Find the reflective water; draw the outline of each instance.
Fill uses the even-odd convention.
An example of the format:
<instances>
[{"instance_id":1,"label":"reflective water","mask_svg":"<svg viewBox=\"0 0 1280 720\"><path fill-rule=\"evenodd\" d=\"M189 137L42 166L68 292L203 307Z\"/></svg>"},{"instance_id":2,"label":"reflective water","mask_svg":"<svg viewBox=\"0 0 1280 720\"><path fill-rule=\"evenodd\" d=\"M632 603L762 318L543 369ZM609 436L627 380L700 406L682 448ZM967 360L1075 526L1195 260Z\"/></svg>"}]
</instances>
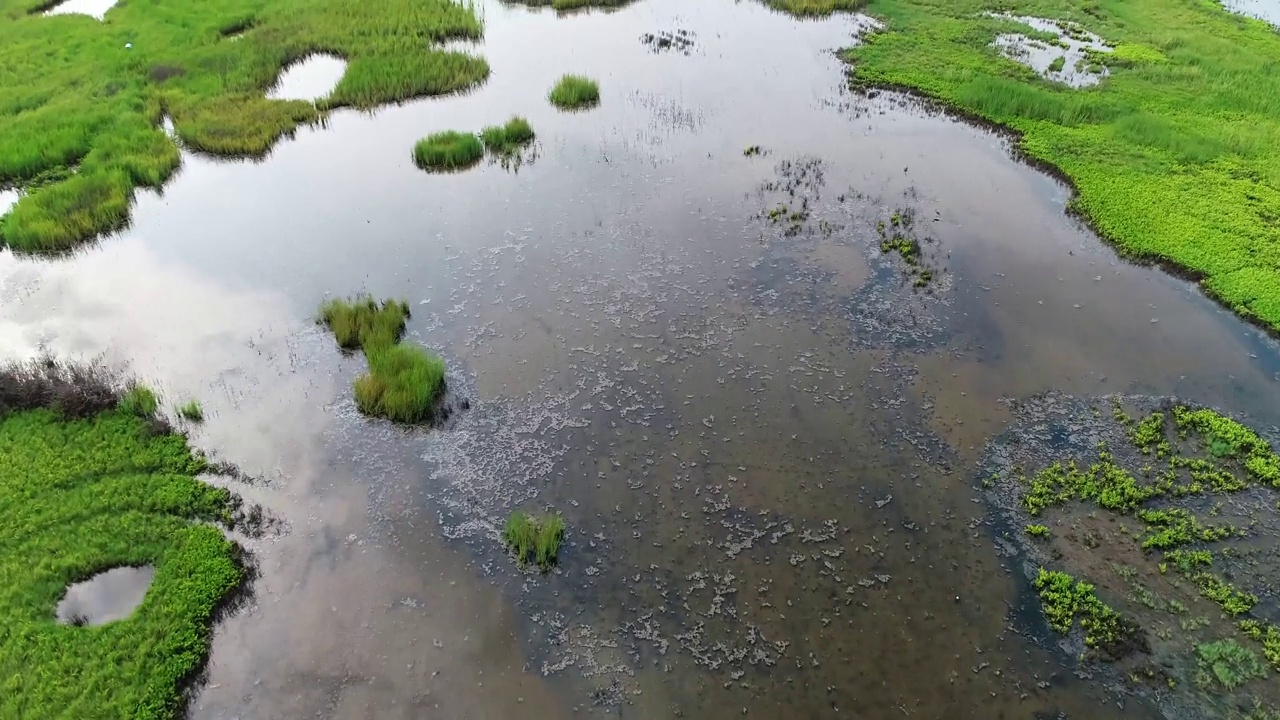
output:
<instances>
[{"instance_id":1,"label":"reflective water","mask_svg":"<svg viewBox=\"0 0 1280 720\"><path fill-rule=\"evenodd\" d=\"M44 12L44 15L81 14L90 16L102 21L108 11L117 4L119 0L65 0Z\"/></svg>"},{"instance_id":2,"label":"reflective water","mask_svg":"<svg viewBox=\"0 0 1280 720\"><path fill-rule=\"evenodd\" d=\"M236 489L280 518L284 531L245 541L261 565L252 605L218 626L207 683L191 709L194 718L541 717L600 714L636 717L1034 717L1153 717L1148 705L1077 678L1020 605L1026 586L993 550L986 509L968 474L983 444L1007 422L1007 401L1054 387L1085 394L1126 390L1174 393L1273 420L1280 359L1272 342L1207 302L1193 286L1123 262L1065 214L1066 188L1012 159L1003 138L921 110L897 94L849 95L834 48L848 46L867 23L847 16L801 23L752 3L649 0L613 13L569 16L486 3L484 55L494 76L472 94L336 115L255 163L190 157L165 195L142 197L130 232L56 264L0 255L0 346L7 355L51 351L126 363L172 398L199 397L210 416L193 440L264 480ZM454 389L474 402L446 429L405 432L358 416L348 389L363 360L342 355L312 318L325 293L405 297L414 309L409 336L446 356ZM421 173L409 158L414 141L439 129L475 130L517 113L528 117L540 139L518 169L490 163L452 176ZM563 512L569 530L557 572L522 575L502 551L497 530L512 507ZM898 255L881 253L878 226L907 208L934 280L916 290ZM557 113L544 96L566 71L598 79L603 102L589 113ZM644 35L693 36L688 52L656 51Z\"/></svg>"},{"instance_id":3,"label":"reflective water","mask_svg":"<svg viewBox=\"0 0 1280 720\"><path fill-rule=\"evenodd\" d=\"M268 98L282 100L299 100L316 101L327 97L339 83L346 69L346 60L337 56L322 54L314 54L285 68L267 94Z\"/></svg>"},{"instance_id":4,"label":"reflective water","mask_svg":"<svg viewBox=\"0 0 1280 720\"><path fill-rule=\"evenodd\" d=\"M1280 0L1223 0L1223 6L1229 11L1263 20L1273 25L1280 26Z\"/></svg>"},{"instance_id":5,"label":"reflective water","mask_svg":"<svg viewBox=\"0 0 1280 720\"><path fill-rule=\"evenodd\" d=\"M128 617L143 601L154 574L154 567L119 567L100 573L87 580L71 585L55 610L60 622L81 625L99 625Z\"/></svg>"}]
</instances>

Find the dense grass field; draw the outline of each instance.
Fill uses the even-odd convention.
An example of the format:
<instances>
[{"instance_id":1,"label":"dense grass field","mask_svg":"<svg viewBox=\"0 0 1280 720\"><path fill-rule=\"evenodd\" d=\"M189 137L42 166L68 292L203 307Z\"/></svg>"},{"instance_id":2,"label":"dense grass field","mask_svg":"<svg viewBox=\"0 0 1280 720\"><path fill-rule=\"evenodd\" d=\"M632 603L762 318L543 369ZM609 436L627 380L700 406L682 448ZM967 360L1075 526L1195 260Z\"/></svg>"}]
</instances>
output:
<instances>
[{"instance_id":1,"label":"dense grass field","mask_svg":"<svg viewBox=\"0 0 1280 720\"><path fill-rule=\"evenodd\" d=\"M5 535L0 552L0 718L156 719L177 717L182 689L207 656L211 619L218 605L243 579L237 551L214 523L230 523L230 494L193 478L206 464L191 452L184 439L140 412L147 403L122 403L119 395L91 372L76 376L53 365L0 369L0 527ZM112 567L154 565L154 580L141 604L129 618L97 626L63 625L55 620L55 607L68 586Z\"/></svg>"},{"instance_id":2,"label":"dense grass field","mask_svg":"<svg viewBox=\"0 0 1280 720\"><path fill-rule=\"evenodd\" d=\"M60 251L127 224L135 187L159 187L179 165L178 149L160 128L163 116L170 115L182 142L191 149L229 155L263 155L279 139L331 107L365 107L421 96L451 92L482 82L490 70L481 58L431 49L448 39L481 37L482 26L471 7L444 0L211 0L199 3L125 2L109 10L103 21L80 15L41 16L46 0L0 0L0 186L31 187L33 180L54 180L36 184L0 222L0 241L22 251ZM347 70L332 95L317 107L309 102L267 100L264 95L284 66L321 51L346 58Z\"/></svg>"},{"instance_id":3,"label":"dense grass field","mask_svg":"<svg viewBox=\"0 0 1280 720\"><path fill-rule=\"evenodd\" d=\"M1280 33L1259 21L1230 14L1210 0L871 0L866 10L885 21L887 28L846 53L858 82L911 88L974 116L1012 128L1021 135L1021 151L1058 169L1078 190L1071 208L1084 216L1126 256L1156 262L1200 280L1204 289L1236 312L1274 332L1280 330ZM991 9L1077 22L1115 46L1113 53L1101 57L1112 73L1097 86L1076 91L1043 79L1029 69L1001 56L989 45L999 32L1029 32L1025 25L981 15Z\"/></svg>"},{"instance_id":4,"label":"dense grass field","mask_svg":"<svg viewBox=\"0 0 1280 720\"><path fill-rule=\"evenodd\" d=\"M335 335L340 347L350 350L361 349L369 363L369 372L354 380L354 393L358 410L367 415L385 418L398 423L417 423L431 420L435 415L435 406L445 389L445 365L442 359L419 346L400 343L410 311L406 303L390 300L379 303L366 295L349 300L331 299L322 305L319 318Z\"/></svg>"}]
</instances>

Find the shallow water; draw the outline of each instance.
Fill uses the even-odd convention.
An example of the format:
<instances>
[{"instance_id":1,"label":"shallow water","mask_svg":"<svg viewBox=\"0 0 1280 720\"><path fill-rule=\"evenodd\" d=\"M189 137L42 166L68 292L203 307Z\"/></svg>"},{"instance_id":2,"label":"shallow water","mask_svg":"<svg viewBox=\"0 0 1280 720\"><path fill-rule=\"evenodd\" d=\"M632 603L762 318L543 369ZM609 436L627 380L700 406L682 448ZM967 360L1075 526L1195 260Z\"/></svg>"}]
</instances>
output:
<instances>
[{"instance_id":1,"label":"shallow water","mask_svg":"<svg viewBox=\"0 0 1280 720\"><path fill-rule=\"evenodd\" d=\"M46 15L81 14L93 17L99 20L103 20L107 12L118 3L118 0L65 0L44 13Z\"/></svg>"},{"instance_id":2,"label":"shallow water","mask_svg":"<svg viewBox=\"0 0 1280 720\"><path fill-rule=\"evenodd\" d=\"M1003 17L1028 26L1036 30L1056 34L1058 42L1065 46L1052 45L1041 40L1034 40L1022 34L1014 33L998 35L992 45L1004 55L1030 68L1050 80L1062 83L1074 88L1086 87L1098 84L1110 72L1104 67L1089 69L1088 53L1092 51L1101 52L1110 52L1111 48L1098 36L1076 25L1064 24L1041 18L1026 16L997 15L992 13L996 17Z\"/></svg>"},{"instance_id":3,"label":"shallow water","mask_svg":"<svg viewBox=\"0 0 1280 720\"><path fill-rule=\"evenodd\" d=\"M0 190L0 216L2 216L10 210L20 197L17 190Z\"/></svg>"},{"instance_id":4,"label":"shallow water","mask_svg":"<svg viewBox=\"0 0 1280 720\"><path fill-rule=\"evenodd\" d=\"M1263 20L1273 25L1280 27L1280 0L1223 0L1223 6L1229 11Z\"/></svg>"},{"instance_id":5,"label":"shallow water","mask_svg":"<svg viewBox=\"0 0 1280 720\"><path fill-rule=\"evenodd\" d=\"M322 54L315 54L290 65L283 70L267 94L268 98L280 100L297 100L318 101L330 95L342 78L347 66L346 60L337 56Z\"/></svg>"},{"instance_id":6,"label":"shallow water","mask_svg":"<svg viewBox=\"0 0 1280 720\"><path fill-rule=\"evenodd\" d=\"M154 573L154 567L117 567L98 574L87 580L71 585L57 607L56 614L60 622L87 625L99 625L126 618L143 602Z\"/></svg>"},{"instance_id":7,"label":"shallow water","mask_svg":"<svg viewBox=\"0 0 1280 720\"><path fill-rule=\"evenodd\" d=\"M1152 708L1077 679L1020 608L1022 579L993 551L987 513L969 475L982 447L1009 419L1005 401L1055 387L1081 394L1126 391L1174 393L1273 421L1280 356L1272 343L1172 277L1124 263L1064 213L1066 188L1012 159L1001 137L931 114L897 94L848 95L833 48L847 46L864 23L848 16L801 23L751 3L648 1L614 13L565 16L490 3L484 7L491 80L473 93L361 113L341 112L252 164L185 156L182 173L162 196L142 196L132 231L57 263L0 257L0 347L8 354L58 353L127 363L171 398L200 397L210 418L194 439L263 481L236 489L280 518L284 530L246 541L262 566L251 605L219 625L207 683L191 710L196 718L619 716L985 717L1153 717ZM414 309L410 337L446 355L453 391L474 403L445 429L405 433L358 417L348 387L363 360L342 355L311 319L325 293L405 297ZM517 113L528 117L540 139L518 168L489 163L458 175L422 174L409 158L414 140L441 129L477 130ZM501 551L496 529L514 506L562 511L569 530L557 573L521 575ZM935 281L914 291L898 257L880 253L876 224L909 207ZM602 105L587 113L557 113L544 94L566 71L599 79ZM682 30L695 41L667 51L642 38Z\"/></svg>"}]
</instances>

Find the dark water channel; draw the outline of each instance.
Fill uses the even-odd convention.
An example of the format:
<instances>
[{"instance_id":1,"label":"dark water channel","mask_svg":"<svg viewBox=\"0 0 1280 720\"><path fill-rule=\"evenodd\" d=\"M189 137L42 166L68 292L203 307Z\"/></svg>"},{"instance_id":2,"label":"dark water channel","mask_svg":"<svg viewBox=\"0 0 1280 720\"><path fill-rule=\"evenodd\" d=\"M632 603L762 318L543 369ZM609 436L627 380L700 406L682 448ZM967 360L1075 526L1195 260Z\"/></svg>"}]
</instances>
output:
<instances>
[{"instance_id":1,"label":"dark water channel","mask_svg":"<svg viewBox=\"0 0 1280 720\"><path fill-rule=\"evenodd\" d=\"M207 683L192 705L193 718L823 717L1154 718L1151 708L1078 677L1041 643L1034 615L1017 614L1022 582L997 554L971 471L983 445L1008 422L1007 400L1045 391L1173 393L1273 422L1280 358L1273 343L1212 305L1186 283L1124 263L1064 213L1067 189L1013 160L1003 139L926 111L900 95L850 95L833 49L849 45L866 23L853 17L802 23L751 3L647 0L618 12L572 16L485 4L489 83L468 95L416 102L368 114L344 112L282 144L260 164L191 157L162 196L143 196L133 230L62 262L0 258L0 344L11 356L53 351L126 363L173 398L201 397L210 418L194 440L263 480L236 489L280 518L281 531L245 541L261 565L251 604L218 626ZM342 356L312 319L323 296L363 291L410 301L412 337L446 355L454 388L473 405L442 430L404 432L359 418L348 389L363 360ZM410 162L411 144L433 130L478 128L525 114L540 138L518 169L491 163L461 174L425 175ZM562 511L570 532L557 572L523 576L502 553L497 529L515 506ZM915 290L898 256L881 254L876 225L909 208L935 280ZM598 78L603 102L590 113L557 113L544 94L566 71ZM682 30L693 42L665 47L640 38Z\"/></svg>"}]
</instances>

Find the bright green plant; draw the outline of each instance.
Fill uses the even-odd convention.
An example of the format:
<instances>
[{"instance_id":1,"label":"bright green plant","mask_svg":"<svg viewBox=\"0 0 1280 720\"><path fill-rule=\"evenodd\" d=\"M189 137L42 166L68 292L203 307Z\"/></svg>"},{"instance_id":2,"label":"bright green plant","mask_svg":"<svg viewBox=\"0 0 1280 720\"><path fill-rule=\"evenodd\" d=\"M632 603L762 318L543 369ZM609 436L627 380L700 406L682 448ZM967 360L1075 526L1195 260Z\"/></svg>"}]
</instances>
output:
<instances>
[{"instance_id":1,"label":"bright green plant","mask_svg":"<svg viewBox=\"0 0 1280 720\"><path fill-rule=\"evenodd\" d=\"M1047 526L1039 524L1028 524L1024 529L1027 535L1034 538L1047 538L1050 532Z\"/></svg>"},{"instance_id":2,"label":"bright green plant","mask_svg":"<svg viewBox=\"0 0 1280 720\"><path fill-rule=\"evenodd\" d=\"M435 406L445 390L445 365L441 358L419 347L400 343L410 311L407 303L391 300L379 303L366 295L349 300L333 299L321 306L321 319L333 332L341 348L352 350L363 349L370 371L354 380L354 393L358 410L367 415L385 418L398 423L417 423L431 420L435 414Z\"/></svg>"},{"instance_id":3,"label":"bright green plant","mask_svg":"<svg viewBox=\"0 0 1280 720\"><path fill-rule=\"evenodd\" d=\"M146 385L134 384L120 397L119 408L125 412L141 418L149 418L154 416L158 410L159 402L156 393Z\"/></svg>"},{"instance_id":4,"label":"bright green plant","mask_svg":"<svg viewBox=\"0 0 1280 720\"><path fill-rule=\"evenodd\" d=\"M492 126L484 128L480 134L480 138L484 146L489 152L499 155L511 155L534 140L535 134L531 126L525 118L518 116L513 116L508 122L500 126Z\"/></svg>"},{"instance_id":5,"label":"bright green plant","mask_svg":"<svg viewBox=\"0 0 1280 720\"><path fill-rule=\"evenodd\" d=\"M536 565L545 572L555 565L564 534L564 521L558 514L536 519L526 512L517 510L510 514L503 530L503 540L521 565L531 563Z\"/></svg>"},{"instance_id":6,"label":"bright green plant","mask_svg":"<svg viewBox=\"0 0 1280 720\"><path fill-rule=\"evenodd\" d=\"M413 155L415 163L421 168L427 170L460 170L475 164L483 157L484 149L480 139L473 133L464 133L456 131L445 131L432 134L421 140L414 147Z\"/></svg>"},{"instance_id":7,"label":"bright green plant","mask_svg":"<svg viewBox=\"0 0 1280 720\"><path fill-rule=\"evenodd\" d=\"M563 110L575 110L593 107L599 103L599 91L598 84L594 81L585 77L573 75L565 75L558 81L549 94L549 99L552 104Z\"/></svg>"}]
</instances>

